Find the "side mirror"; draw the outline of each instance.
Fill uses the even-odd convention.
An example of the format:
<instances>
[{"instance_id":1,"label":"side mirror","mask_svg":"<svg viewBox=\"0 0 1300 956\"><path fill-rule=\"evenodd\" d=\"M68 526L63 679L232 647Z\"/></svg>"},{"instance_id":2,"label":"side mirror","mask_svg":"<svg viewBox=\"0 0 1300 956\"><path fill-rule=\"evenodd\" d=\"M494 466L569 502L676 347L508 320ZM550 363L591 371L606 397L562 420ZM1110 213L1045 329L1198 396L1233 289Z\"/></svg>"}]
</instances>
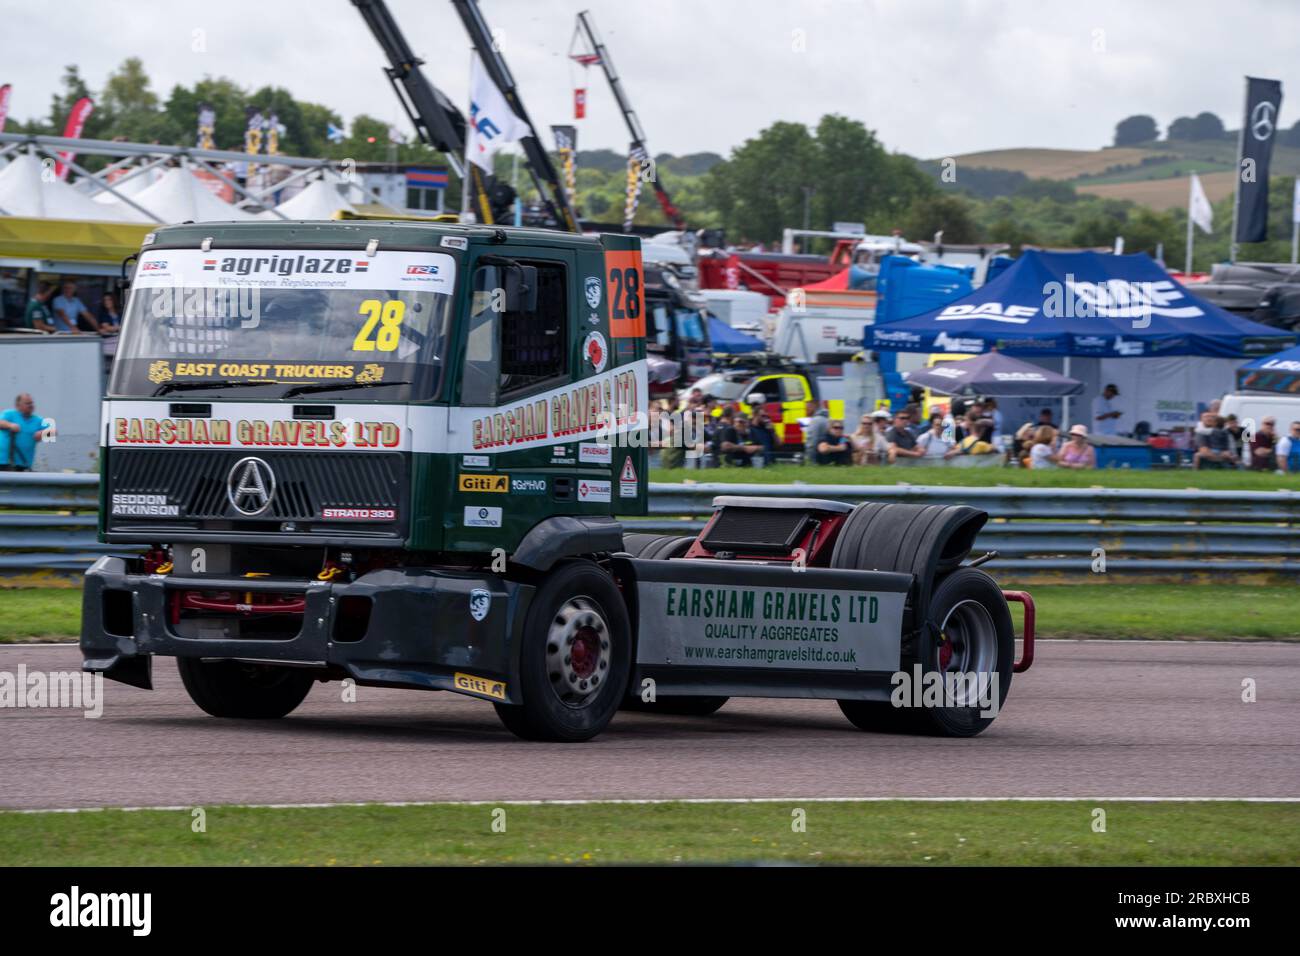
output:
<instances>
[{"instance_id":1,"label":"side mirror","mask_svg":"<svg viewBox=\"0 0 1300 956\"><path fill-rule=\"evenodd\" d=\"M128 274L128 266L138 260L138 254L134 253L122 259L120 270L120 275L115 281L116 290L120 293L124 293L129 290L131 283L131 278ZM122 296L119 295L119 303L121 303Z\"/></svg>"},{"instance_id":2,"label":"side mirror","mask_svg":"<svg viewBox=\"0 0 1300 956\"><path fill-rule=\"evenodd\" d=\"M505 271L504 283L506 312L532 312L536 310L538 294L537 285L537 269L533 266L515 264Z\"/></svg>"},{"instance_id":3,"label":"side mirror","mask_svg":"<svg viewBox=\"0 0 1300 956\"><path fill-rule=\"evenodd\" d=\"M752 406L760 406L768 403L768 398L766 394L761 392L752 392L746 396L746 403Z\"/></svg>"}]
</instances>

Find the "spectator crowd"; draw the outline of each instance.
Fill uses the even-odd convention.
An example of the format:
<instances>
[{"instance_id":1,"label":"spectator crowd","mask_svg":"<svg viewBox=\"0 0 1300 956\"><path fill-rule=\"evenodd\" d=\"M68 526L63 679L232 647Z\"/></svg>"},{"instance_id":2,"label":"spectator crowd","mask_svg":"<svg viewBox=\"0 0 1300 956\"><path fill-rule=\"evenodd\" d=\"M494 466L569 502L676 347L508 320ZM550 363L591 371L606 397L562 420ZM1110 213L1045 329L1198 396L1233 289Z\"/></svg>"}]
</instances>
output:
<instances>
[{"instance_id":1,"label":"spectator crowd","mask_svg":"<svg viewBox=\"0 0 1300 956\"><path fill-rule=\"evenodd\" d=\"M854 427L832 417L826 403L820 403L811 417L799 420L803 438L802 450L782 446L780 432L760 405L749 415L694 388L676 410L666 400L652 410L652 416L662 420L658 434L662 467L762 467L773 462L778 451L786 458L817 466L988 464L1004 463L1030 469L1096 469L1098 459L1095 439L1119 435L1117 423L1124 413L1117 386L1109 383L1092 403L1091 426L1078 422L1062 430L1048 407L1010 433L1005 432L1002 412L995 398L955 399L946 410L936 410L926 420L917 401L894 413L881 408L861 415ZM1190 435L1190 462L1194 468L1245 468L1300 473L1300 422L1290 422L1286 434L1279 434L1275 418L1265 417L1250 435L1234 415L1220 416L1217 402L1212 402ZM684 416L693 416L695 443L690 450L672 436Z\"/></svg>"}]
</instances>

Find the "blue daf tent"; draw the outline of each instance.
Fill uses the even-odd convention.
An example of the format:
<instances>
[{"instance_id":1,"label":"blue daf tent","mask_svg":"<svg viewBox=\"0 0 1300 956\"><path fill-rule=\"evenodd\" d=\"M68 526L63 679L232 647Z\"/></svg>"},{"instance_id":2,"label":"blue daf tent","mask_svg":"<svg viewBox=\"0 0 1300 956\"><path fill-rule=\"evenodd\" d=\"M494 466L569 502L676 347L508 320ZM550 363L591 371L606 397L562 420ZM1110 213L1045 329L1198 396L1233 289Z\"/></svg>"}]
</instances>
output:
<instances>
[{"instance_id":1,"label":"blue daf tent","mask_svg":"<svg viewBox=\"0 0 1300 956\"><path fill-rule=\"evenodd\" d=\"M868 327L866 337L871 350L979 354L992 350L1020 356L1083 356L1099 358L1187 356L1237 358L1270 354L1294 344L1295 335L1248 320L1192 296L1147 254L1117 256L1094 253L1053 253L1028 250L1001 274L974 292L930 311L893 321L883 321Z\"/></svg>"},{"instance_id":2,"label":"blue daf tent","mask_svg":"<svg viewBox=\"0 0 1300 956\"><path fill-rule=\"evenodd\" d=\"M712 351L720 353L740 353L764 350L765 346L761 340L731 327L717 317L710 315L708 321L708 328Z\"/></svg>"},{"instance_id":3,"label":"blue daf tent","mask_svg":"<svg viewBox=\"0 0 1300 956\"><path fill-rule=\"evenodd\" d=\"M1300 346L1282 352L1257 359L1241 367L1237 374L1237 387L1241 390L1266 391L1288 394L1300 394Z\"/></svg>"}]
</instances>

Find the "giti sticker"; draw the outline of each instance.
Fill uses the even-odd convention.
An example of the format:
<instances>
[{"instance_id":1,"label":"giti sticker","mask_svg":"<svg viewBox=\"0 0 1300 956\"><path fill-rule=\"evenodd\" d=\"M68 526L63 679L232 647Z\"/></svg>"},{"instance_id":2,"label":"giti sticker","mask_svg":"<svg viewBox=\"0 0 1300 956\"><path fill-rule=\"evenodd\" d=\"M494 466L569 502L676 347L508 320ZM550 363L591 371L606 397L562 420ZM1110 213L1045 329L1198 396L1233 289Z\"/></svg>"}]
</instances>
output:
<instances>
[{"instance_id":1,"label":"giti sticker","mask_svg":"<svg viewBox=\"0 0 1300 956\"><path fill-rule=\"evenodd\" d=\"M474 621L479 622L483 621L490 610L491 594L486 588L475 588L470 591L469 602L470 614Z\"/></svg>"},{"instance_id":2,"label":"giti sticker","mask_svg":"<svg viewBox=\"0 0 1300 956\"><path fill-rule=\"evenodd\" d=\"M499 700L506 700L506 683L460 672L454 672L454 685L457 690Z\"/></svg>"},{"instance_id":3,"label":"giti sticker","mask_svg":"<svg viewBox=\"0 0 1300 956\"><path fill-rule=\"evenodd\" d=\"M638 478L630 455L625 460L619 479L619 494L621 498L636 498L638 491Z\"/></svg>"},{"instance_id":4,"label":"giti sticker","mask_svg":"<svg viewBox=\"0 0 1300 956\"><path fill-rule=\"evenodd\" d=\"M496 507L465 506L463 520L465 527L498 528L502 526L502 508Z\"/></svg>"},{"instance_id":5,"label":"giti sticker","mask_svg":"<svg viewBox=\"0 0 1300 956\"><path fill-rule=\"evenodd\" d=\"M586 337L583 343L583 356L596 372L600 372L604 370L608 362L608 347L604 336L598 330L592 330Z\"/></svg>"},{"instance_id":6,"label":"giti sticker","mask_svg":"<svg viewBox=\"0 0 1300 956\"><path fill-rule=\"evenodd\" d=\"M496 475L462 474L459 478L459 491L467 492L507 493L509 489L509 480L507 475Z\"/></svg>"},{"instance_id":7,"label":"giti sticker","mask_svg":"<svg viewBox=\"0 0 1300 956\"><path fill-rule=\"evenodd\" d=\"M594 480L584 479L579 481L578 490L578 500L586 502L611 502L611 482L606 480Z\"/></svg>"},{"instance_id":8,"label":"giti sticker","mask_svg":"<svg viewBox=\"0 0 1300 956\"><path fill-rule=\"evenodd\" d=\"M579 463L610 464L612 461L612 447L606 444L590 443L580 443L579 448Z\"/></svg>"},{"instance_id":9,"label":"giti sticker","mask_svg":"<svg viewBox=\"0 0 1300 956\"><path fill-rule=\"evenodd\" d=\"M594 310L598 308L600 304L602 296L602 286L600 278L595 276L589 276L585 278L584 289L586 301L589 307Z\"/></svg>"}]
</instances>

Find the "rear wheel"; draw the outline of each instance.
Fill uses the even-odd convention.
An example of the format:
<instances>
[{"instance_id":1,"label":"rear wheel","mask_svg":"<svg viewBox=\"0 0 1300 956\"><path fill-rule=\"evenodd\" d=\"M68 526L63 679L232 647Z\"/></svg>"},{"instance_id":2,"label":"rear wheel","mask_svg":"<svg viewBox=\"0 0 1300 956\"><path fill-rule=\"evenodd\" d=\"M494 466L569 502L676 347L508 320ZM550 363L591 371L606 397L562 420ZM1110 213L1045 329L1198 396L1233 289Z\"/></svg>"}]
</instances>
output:
<instances>
[{"instance_id":1,"label":"rear wheel","mask_svg":"<svg viewBox=\"0 0 1300 956\"><path fill-rule=\"evenodd\" d=\"M902 695L907 706L897 707L891 702L840 700L840 709L857 728L873 731L918 733L955 737L973 737L987 728L1004 702L1011 681L1014 656L1014 629L1010 613L998 585L983 571L962 567L941 579L931 599L930 621L936 626L922 630L913 652L901 662L908 681L899 689L913 692ZM937 682L942 705L932 706L924 688ZM912 690L918 667L922 682L921 691ZM918 692L926 706L913 706Z\"/></svg>"},{"instance_id":2,"label":"rear wheel","mask_svg":"<svg viewBox=\"0 0 1300 956\"><path fill-rule=\"evenodd\" d=\"M195 658L177 658L177 665L184 686L194 703L210 715L225 718L254 719L277 719L291 713L306 697L315 679L308 669L228 660L206 661Z\"/></svg>"},{"instance_id":3,"label":"rear wheel","mask_svg":"<svg viewBox=\"0 0 1300 956\"><path fill-rule=\"evenodd\" d=\"M568 742L589 740L601 732L614 716L625 690L630 666L630 625L622 599L610 576L590 561L574 561L557 568L538 592L527 615L520 652L521 704L494 704L503 725L523 739Z\"/></svg>"}]
</instances>

